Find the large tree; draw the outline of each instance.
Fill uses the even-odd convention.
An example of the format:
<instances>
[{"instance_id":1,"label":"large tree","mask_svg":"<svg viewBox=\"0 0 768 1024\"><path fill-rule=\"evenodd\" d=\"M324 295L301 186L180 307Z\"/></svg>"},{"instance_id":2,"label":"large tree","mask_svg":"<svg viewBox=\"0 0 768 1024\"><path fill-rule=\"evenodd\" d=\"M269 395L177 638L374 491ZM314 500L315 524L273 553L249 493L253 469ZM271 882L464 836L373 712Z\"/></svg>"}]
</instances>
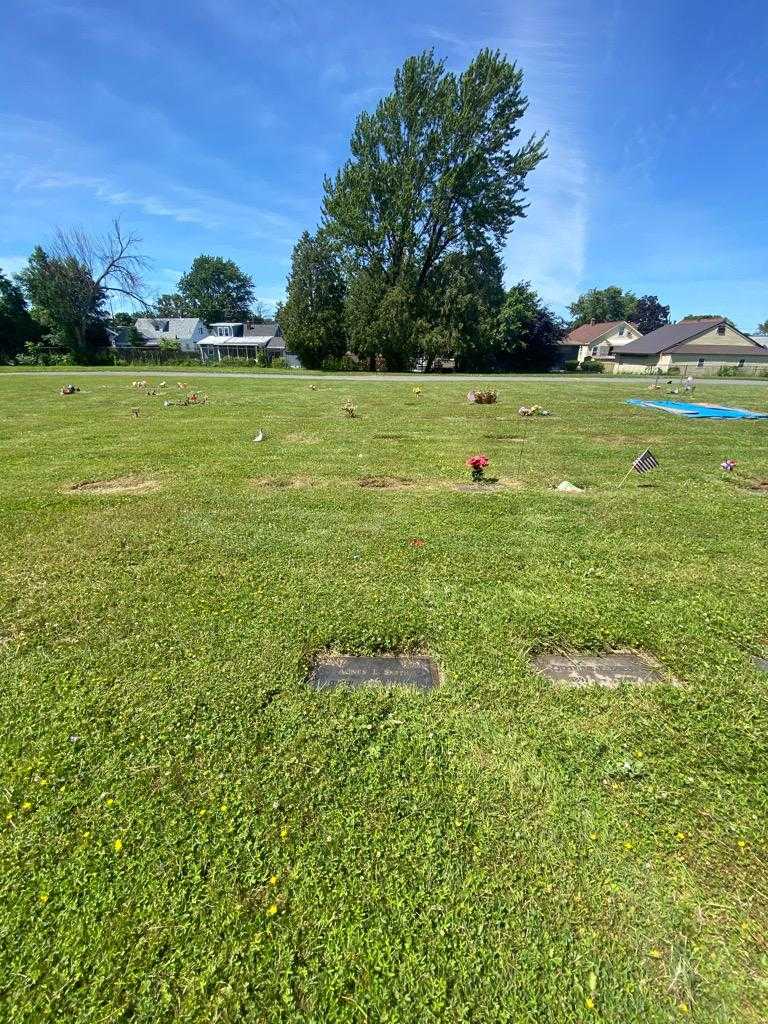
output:
<instances>
[{"instance_id":1,"label":"large tree","mask_svg":"<svg viewBox=\"0 0 768 1024\"><path fill-rule=\"evenodd\" d=\"M168 317L198 317L206 323L226 321L246 321L252 318L254 299L254 287L252 279L231 260L213 256L201 255L194 260L190 270L180 278L176 293L161 295L155 303L155 310L158 315Z\"/></svg>"},{"instance_id":2,"label":"large tree","mask_svg":"<svg viewBox=\"0 0 768 1024\"><path fill-rule=\"evenodd\" d=\"M40 326L29 314L22 289L0 271L0 360L9 359L22 352L26 343L39 341L41 335Z\"/></svg>"},{"instance_id":3,"label":"large tree","mask_svg":"<svg viewBox=\"0 0 768 1024\"><path fill-rule=\"evenodd\" d=\"M322 231L313 237L305 230L294 248L285 304L280 307L278 318L289 349L298 355L303 365L309 368L319 368L326 359L342 357L347 348L344 314L344 302L345 288L338 256Z\"/></svg>"},{"instance_id":4,"label":"large tree","mask_svg":"<svg viewBox=\"0 0 768 1024\"><path fill-rule=\"evenodd\" d=\"M448 72L431 50L407 59L395 76L393 93L381 100L374 112L360 114L350 143L351 157L333 179L324 180L323 229L339 249L348 281L347 321L353 350L374 360L379 352L391 366L408 364L419 352L418 336L431 305L430 289L449 255L474 252L486 245L499 249L516 219L525 215L526 176L546 156L543 139L532 138L519 145L520 121L529 105L522 91L523 72L497 52L483 49L460 75Z\"/></svg>"},{"instance_id":5,"label":"large tree","mask_svg":"<svg viewBox=\"0 0 768 1024\"><path fill-rule=\"evenodd\" d=\"M556 363L559 354L557 344L565 333L565 324L545 306L528 281L521 281L509 289L497 318L494 346L491 355L493 369L526 372L547 370Z\"/></svg>"},{"instance_id":6,"label":"large tree","mask_svg":"<svg viewBox=\"0 0 768 1024\"><path fill-rule=\"evenodd\" d=\"M105 236L92 236L79 229L59 230L49 251L36 246L25 269L17 276L30 303L32 316L48 330L49 339L79 357L86 356L105 340L106 303L111 300L144 305L141 273L148 263L137 251L140 240L132 234L125 234L118 219Z\"/></svg>"},{"instance_id":7,"label":"large tree","mask_svg":"<svg viewBox=\"0 0 768 1024\"><path fill-rule=\"evenodd\" d=\"M573 318L571 326L575 327L592 322L607 322L623 320L631 320L635 312L638 301L637 296L630 291L624 291L620 287L612 285L602 289L591 289L581 295L569 308Z\"/></svg>"},{"instance_id":8,"label":"large tree","mask_svg":"<svg viewBox=\"0 0 768 1024\"><path fill-rule=\"evenodd\" d=\"M647 334L669 323L670 307L661 304L657 296L651 295L644 295L637 300L634 310L629 318L643 335Z\"/></svg>"}]
</instances>

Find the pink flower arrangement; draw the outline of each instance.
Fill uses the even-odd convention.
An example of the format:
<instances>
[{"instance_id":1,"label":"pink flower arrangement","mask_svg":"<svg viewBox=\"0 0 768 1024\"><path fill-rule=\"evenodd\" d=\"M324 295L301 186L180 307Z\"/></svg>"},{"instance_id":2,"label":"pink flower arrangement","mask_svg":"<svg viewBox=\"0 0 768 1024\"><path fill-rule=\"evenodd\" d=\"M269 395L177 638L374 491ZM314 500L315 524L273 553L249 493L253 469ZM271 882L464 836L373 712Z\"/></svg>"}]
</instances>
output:
<instances>
[{"instance_id":1,"label":"pink flower arrangement","mask_svg":"<svg viewBox=\"0 0 768 1024\"><path fill-rule=\"evenodd\" d=\"M483 454L477 454L468 458L466 462L467 467L471 469L472 480L476 482L482 481L485 468L489 465L489 458Z\"/></svg>"},{"instance_id":2,"label":"pink flower arrangement","mask_svg":"<svg viewBox=\"0 0 768 1024\"><path fill-rule=\"evenodd\" d=\"M735 469L736 464L735 460L728 458L721 463L721 469L726 472L731 472Z\"/></svg>"}]
</instances>

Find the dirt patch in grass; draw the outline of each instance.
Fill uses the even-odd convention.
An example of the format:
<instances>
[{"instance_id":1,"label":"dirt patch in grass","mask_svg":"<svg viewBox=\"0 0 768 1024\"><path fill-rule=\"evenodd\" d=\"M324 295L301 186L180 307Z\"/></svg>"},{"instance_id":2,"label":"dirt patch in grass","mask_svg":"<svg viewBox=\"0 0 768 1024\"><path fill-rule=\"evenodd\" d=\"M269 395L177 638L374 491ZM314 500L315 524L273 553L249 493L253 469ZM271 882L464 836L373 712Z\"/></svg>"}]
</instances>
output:
<instances>
[{"instance_id":1,"label":"dirt patch in grass","mask_svg":"<svg viewBox=\"0 0 768 1024\"><path fill-rule=\"evenodd\" d=\"M366 476L359 479L358 483L360 487L370 489L389 489L400 490L409 489L419 486L416 482L407 478L382 476Z\"/></svg>"},{"instance_id":2,"label":"dirt patch in grass","mask_svg":"<svg viewBox=\"0 0 768 1024\"><path fill-rule=\"evenodd\" d=\"M506 441L521 442L525 439L518 435L509 435L488 433L483 435L483 438L500 441Z\"/></svg>"},{"instance_id":3,"label":"dirt patch in grass","mask_svg":"<svg viewBox=\"0 0 768 1024\"><path fill-rule=\"evenodd\" d=\"M306 445L312 445L319 444L321 439L317 435L301 433L294 433L287 435L285 439L287 443Z\"/></svg>"},{"instance_id":4,"label":"dirt patch in grass","mask_svg":"<svg viewBox=\"0 0 768 1024\"><path fill-rule=\"evenodd\" d=\"M67 489L69 493L78 493L102 495L143 494L158 491L160 485L154 479L136 475L129 475L106 480L91 480L83 481L73 485Z\"/></svg>"},{"instance_id":5,"label":"dirt patch in grass","mask_svg":"<svg viewBox=\"0 0 768 1024\"><path fill-rule=\"evenodd\" d=\"M751 492L760 493L768 493L768 480L752 480L747 485L741 488Z\"/></svg>"},{"instance_id":6,"label":"dirt patch in grass","mask_svg":"<svg viewBox=\"0 0 768 1024\"><path fill-rule=\"evenodd\" d=\"M412 440L411 435L400 434L381 433L372 435L376 439L395 441L403 441Z\"/></svg>"},{"instance_id":7,"label":"dirt patch in grass","mask_svg":"<svg viewBox=\"0 0 768 1024\"><path fill-rule=\"evenodd\" d=\"M299 476L297 477L268 477L254 478L250 481L252 485L259 488L280 489L303 489L320 485L320 481L314 478L306 476Z\"/></svg>"}]
</instances>

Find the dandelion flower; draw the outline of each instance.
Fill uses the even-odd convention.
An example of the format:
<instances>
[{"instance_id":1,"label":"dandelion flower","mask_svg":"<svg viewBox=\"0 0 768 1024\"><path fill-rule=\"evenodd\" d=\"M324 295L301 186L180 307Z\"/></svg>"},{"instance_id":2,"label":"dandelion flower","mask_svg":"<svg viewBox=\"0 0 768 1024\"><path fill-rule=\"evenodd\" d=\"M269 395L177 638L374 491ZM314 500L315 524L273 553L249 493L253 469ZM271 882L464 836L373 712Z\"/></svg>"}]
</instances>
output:
<instances>
[{"instance_id":1,"label":"dandelion flower","mask_svg":"<svg viewBox=\"0 0 768 1024\"><path fill-rule=\"evenodd\" d=\"M111 798L109 798L105 801L105 805L109 807L113 805L115 801Z\"/></svg>"},{"instance_id":2,"label":"dandelion flower","mask_svg":"<svg viewBox=\"0 0 768 1024\"><path fill-rule=\"evenodd\" d=\"M623 844L625 850L629 850L633 849L635 843L631 842L626 842Z\"/></svg>"},{"instance_id":3,"label":"dandelion flower","mask_svg":"<svg viewBox=\"0 0 768 1024\"><path fill-rule=\"evenodd\" d=\"M271 904L268 908L266 912L268 917L271 917L277 914L278 909L276 904Z\"/></svg>"},{"instance_id":4,"label":"dandelion flower","mask_svg":"<svg viewBox=\"0 0 768 1024\"><path fill-rule=\"evenodd\" d=\"M27 811L31 810L32 806L31 802L27 801L24 801L21 806L21 810Z\"/></svg>"},{"instance_id":5,"label":"dandelion flower","mask_svg":"<svg viewBox=\"0 0 768 1024\"><path fill-rule=\"evenodd\" d=\"M48 901L49 897L48 893L42 892L44 893L40 893L39 898L40 902L44 904Z\"/></svg>"},{"instance_id":6,"label":"dandelion flower","mask_svg":"<svg viewBox=\"0 0 768 1024\"><path fill-rule=\"evenodd\" d=\"M680 1002L678 1005L678 1010L683 1014L688 1014L690 1011L688 1004L684 1002Z\"/></svg>"},{"instance_id":7,"label":"dandelion flower","mask_svg":"<svg viewBox=\"0 0 768 1024\"><path fill-rule=\"evenodd\" d=\"M741 839L739 840L738 841L738 845L741 849L745 848L746 844L745 840Z\"/></svg>"},{"instance_id":8,"label":"dandelion flower","mask_svg":"<svg viewBox=\"0 0 768 1024\"><path fill-rule=\"evenodd\" d=\"M220 805L220 810L223 814L227 811L228 807L229 806L225 803L224 803Z\"/></svg>"},{"instance_id":9,"label":"dandelion flower","mask_svg":"<svg viewBox=\"0 0 768 1024\"><path fill-rule=\"evenodd\" d=\"M272 885L276 885L278 881L278 876L276 875L272 875L269 880L271 886Z\"/></svg>"},{"instance_id":10,"label":"dandelion flower","mask_svg":"<svg viewBox=\"0 0 768 1024\"><path fill-rule=\"evenodd\" d=\"M591 832L593 833L590 833L589 837L592 841L597 840L598 836L596 832Z\"/></svg>"},{"instance_id":11,"label":"dandelion flower","mask_svg":"<svg viewBox=\"0 0 768 1024\"><path fill-rule=\"evenodd\" d=\"M593 1009L594 1007L594 1002L592 998L588 996L585 1000L585 1007L588 1009Z\"/></svg>"},{"instance_id":12,"label":"dandelion flower","mask_svg":"<svg viewBox=\"0 0 768 1024\"><path fill-rule=\"evenodd\" d=\"M686 834L683 832L677 832L676 837L677 841L682 841L686 838Z\"/></svg>"},{"instance_id":13,"label":"dandelion flower","mask_svg":"<svg viewBox=\"0 0 768 1024\"><path fill-rule=\"evenodd\" d=\"M122 852L123 847L123 841L119 838L114 840L113 846L116 853Z\"/></svg>"},{"instance_id":14,"label":"dandelion flower","mask_svg":"<svg viewBox=\"0 0 768 1024\"><path fill-rule=\"evenodd\" d=\"M655 948L649 949L649 956L655 959L661 958L662 954L661 950Z\"/></svg>"},{"instance_id":15,"label":"dandelion flower","mask_svg":"<svg viewBox=\"0 0 768 1024\"><path fill-rule=\"evenodd\" d=\"M286 838L288 834L288 830L287 826L283 826L280 830L280 837L284 839Z\"/></svg>"}]
</instances>

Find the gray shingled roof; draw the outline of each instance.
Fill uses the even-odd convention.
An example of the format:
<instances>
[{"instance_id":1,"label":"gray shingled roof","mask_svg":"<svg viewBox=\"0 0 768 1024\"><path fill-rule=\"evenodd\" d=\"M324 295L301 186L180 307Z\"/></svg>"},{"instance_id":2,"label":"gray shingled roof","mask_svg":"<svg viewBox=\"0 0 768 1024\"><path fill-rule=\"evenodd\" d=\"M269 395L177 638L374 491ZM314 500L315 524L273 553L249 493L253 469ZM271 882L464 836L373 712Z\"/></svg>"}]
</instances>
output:
<instances>
[{"instance_id":1,"label":"gray shingled roof","mask_svg":"<svg viewBox=\"0 0 768 1024\"><path fill-rule=\"evenodd\" d=\"M197 325L200 321L199 318L177 318L155 317L145 317L136 319L136 328L142 336L148 339L175 338L180 340L191 339Z\"/></svg>"},{"instance_id":2,"label":"gray shingled roof","mask_svg":"<svg viewBox=\"0 0 768 1024\"><path fill-rule=\"evenodd\" d=\"M725 318L715 319L689 320L663 326L639 339L622 346L619 351L621 356L628 355L649 355L658 354L685 342L725 322ZM712 354L716 353L712 348Z\"/></svg>"}]
</instances>

